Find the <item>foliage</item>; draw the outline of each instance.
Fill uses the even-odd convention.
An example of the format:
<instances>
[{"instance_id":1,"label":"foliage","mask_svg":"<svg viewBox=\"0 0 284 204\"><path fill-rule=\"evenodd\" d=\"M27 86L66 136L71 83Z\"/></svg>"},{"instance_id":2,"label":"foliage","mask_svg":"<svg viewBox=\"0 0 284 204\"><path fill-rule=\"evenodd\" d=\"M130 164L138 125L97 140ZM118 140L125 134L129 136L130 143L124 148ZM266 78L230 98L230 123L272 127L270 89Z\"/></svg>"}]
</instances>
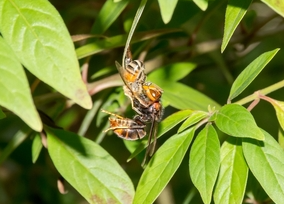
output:
<instances>
[{"instance_id":1,"label":"foliage","mask_svg":"<svg viewBox=\"0 0 284 204\"><path fill-rule=\"evenodd\" d=\"M217 1L198 0L190 1L151 1L142 0L140 5L131 0L83 1L62 1L0 0L0 171L0 203L80 203L83 199L90 203L204 203L281 203L284 199L284 153L283 149L284 99L280 89L284 86L283 71L283 28L284 2L267 0L261 2L241 0ZM145 61L148 80L163 88L162 102L164 109L164 118L159 124L157 135L159 147L144 170L140 166L147 144L147 138L137 141L123 141L110 132L102 132L110 126L106 114L102 113L103 109L133 118L130 101L125 97L121 87L123 83L115 67L115 61L124 60L125 48L130 43L134 59ZM57 177L59 192L55 187Z\"/></svg>"}]
</instances>

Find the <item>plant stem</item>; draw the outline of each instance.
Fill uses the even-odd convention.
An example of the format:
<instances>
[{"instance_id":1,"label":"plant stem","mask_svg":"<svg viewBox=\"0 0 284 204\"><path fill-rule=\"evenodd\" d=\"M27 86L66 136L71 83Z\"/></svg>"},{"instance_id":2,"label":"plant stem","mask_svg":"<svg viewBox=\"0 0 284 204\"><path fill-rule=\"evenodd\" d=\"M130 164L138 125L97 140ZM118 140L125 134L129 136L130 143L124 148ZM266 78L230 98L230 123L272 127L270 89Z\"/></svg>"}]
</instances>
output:
<instances>
[{"instance_id":1,"label":"plant stem","mask_svg":"<svg viewBox=\"0 0 284 204\"><path fill-rule=\"evenodd\" d=\"M258 91L260 94L265 95L266 95L272 92L284 87L284 80L281 81L276 83L272 85ZM259 95L254 93L234 103L237 104L242 105L254 100L260 97L259 96Z\"/></svg>"}]
</instances>

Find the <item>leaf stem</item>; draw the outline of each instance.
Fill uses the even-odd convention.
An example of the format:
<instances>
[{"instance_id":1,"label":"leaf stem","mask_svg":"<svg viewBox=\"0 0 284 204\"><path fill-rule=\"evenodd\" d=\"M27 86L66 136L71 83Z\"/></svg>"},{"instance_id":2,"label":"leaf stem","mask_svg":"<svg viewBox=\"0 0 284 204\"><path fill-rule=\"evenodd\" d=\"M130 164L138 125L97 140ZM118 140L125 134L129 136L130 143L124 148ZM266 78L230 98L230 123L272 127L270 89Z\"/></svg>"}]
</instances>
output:
<instances>
[{"instance_id":1,"label":"leaf stem","mask_svg":"<svg viewBox=\"0 0 284 204\"><path fill-rule=\"evenodd\" d=\"M124 50L122 61L122 65L123 67L125 63L125 59L127 51L135 29L139 21L144 9L147 2L147 0L141 0L140 4L138 8L133 22L128 36L127 39Z\"/></svg>"},{"instance_id":2,"label":"leaf stem","mask_svg":"<svg viewBox=\"0 0 284 204\"><path fill-rule=\"evenodd\" d=\"M272 92L284 87L284 80L281 81L276 83L272 85L258 91L257 91L259 94L257 94L254 93L234 103L237 104L242 105L259 98L259 95L260 93L262 95L266 95Z\"/></svg>"}]
</instances>

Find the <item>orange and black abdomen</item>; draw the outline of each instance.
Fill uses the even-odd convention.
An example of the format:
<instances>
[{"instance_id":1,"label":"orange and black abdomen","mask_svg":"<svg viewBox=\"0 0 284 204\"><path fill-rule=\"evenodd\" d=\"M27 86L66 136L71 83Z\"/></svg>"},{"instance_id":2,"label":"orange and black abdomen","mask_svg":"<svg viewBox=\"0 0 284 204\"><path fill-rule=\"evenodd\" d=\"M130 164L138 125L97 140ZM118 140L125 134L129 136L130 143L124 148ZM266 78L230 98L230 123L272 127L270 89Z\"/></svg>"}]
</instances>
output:
<instances>
[{"instance_id":1,"label":"orange and black abdomen","mask_svg":"<svg viewBox=\"0 0 284 204\"><path fill-rule=\"evenodd\" d=\"M146 77L144 71L144 65L141 61L137 60L133 60L135 61L131 61L125 68L125 71L123 76L125 81L128 83L138 82L139 81L144 82Z\"/></svg>"},{"instance_id":2,"label":"orange and black abdomen","mask_svg":"<svg viewBox=\"0 0 284 204\"><path fill-rule=\"evenodd\" d=\"M143 130L145 129L132 129L128 128L124 129L125 128L121 128L119 129L115 129L114 132L117 136L126 140L137 140L143 138L146 134L147 133Z\"/></svg>"},{"instance_id":3,"label":"orange and black abdomen","mask_svg":"<svg viewBox=\"0 0 284 204\"><path fill-rule=\"evenodd\" d=\"M121 118L109 118L110 123L111 127L116 135L121 138L128 140L137 140L142 138L145 137L146 134L145 129L145 125L143 124L139 124L135 121L127 118L119 119Z\"/></svg>"}]
</instances>

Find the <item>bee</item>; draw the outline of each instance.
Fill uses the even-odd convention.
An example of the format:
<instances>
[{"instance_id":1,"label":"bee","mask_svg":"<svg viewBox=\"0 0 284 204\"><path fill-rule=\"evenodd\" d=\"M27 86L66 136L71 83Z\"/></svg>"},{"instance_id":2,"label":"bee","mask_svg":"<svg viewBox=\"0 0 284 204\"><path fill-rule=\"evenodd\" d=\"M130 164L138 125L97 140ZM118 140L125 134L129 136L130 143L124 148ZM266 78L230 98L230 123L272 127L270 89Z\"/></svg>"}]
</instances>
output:
<instances>
[{"instance_id":1,"label":"bee","mask_svg":"<svg viewBox=\"0 0 284 204\"><path fill-rule=\"evenodd\" d=\"M119 73L121 77L125 84L123 88L125 94L131 101L132 105L132 109L139 114L142 114L140 107L144 107L147 108L156 102L160 100L163 91L160 87L155 84L151 82L146 82L146 75L144 71L145 69L144 63L139 60L132 60L132 56L129 48L126 54L125 63L123 67L117 62L115 62ZM139 103L135 102L136 99Z\"/></svg>"},{"instance_id":2,"label":"bee","mask_svg":"<svg viewBox=\"0 0 284 204\"><path fill-rule=\"evenodd\" d=\"M155 84L151 82L146 81L145 67L143 62L139 60L132 60L131 51L128 49L124 62L126 63L122 66L117 62L115 62L119 73L124 83L123 89L126 96L131 100L132 108L137 114L133 119L125 118L121 116L105 111L104 112L110 114L116 118L109 118L110 124L110 128L104 131L112 130L120 137L127 140L135 140L143 138L146 134L145 128L147 123L151 123L148 139L148 145L144 159L142 163L142 167L147 161L148 155L152 156L154 152L156 144L156 136L158 124L162 117L162 105L160 99L162 95L163 91L160 87Z\"/></svg>"},{"instance_id":3,"label":"bee","mask_svg":"<svg viewBox=\"0 0 284 204\"><path fill-rule=\"evenodd\" d=\"M110 128L109 128L103 131L106 132L110 130L113 130L115 134L117 134L118 137L128 140L135 140L144 138L146 134L145 128L146 126L144 123L137 119L131 120L133 119L125 118L123 117L113 113L104 110L101 111L110 115L114 116L112 119L111 117L109 118L110 124Z\"/></svg>"}]
</instances>

